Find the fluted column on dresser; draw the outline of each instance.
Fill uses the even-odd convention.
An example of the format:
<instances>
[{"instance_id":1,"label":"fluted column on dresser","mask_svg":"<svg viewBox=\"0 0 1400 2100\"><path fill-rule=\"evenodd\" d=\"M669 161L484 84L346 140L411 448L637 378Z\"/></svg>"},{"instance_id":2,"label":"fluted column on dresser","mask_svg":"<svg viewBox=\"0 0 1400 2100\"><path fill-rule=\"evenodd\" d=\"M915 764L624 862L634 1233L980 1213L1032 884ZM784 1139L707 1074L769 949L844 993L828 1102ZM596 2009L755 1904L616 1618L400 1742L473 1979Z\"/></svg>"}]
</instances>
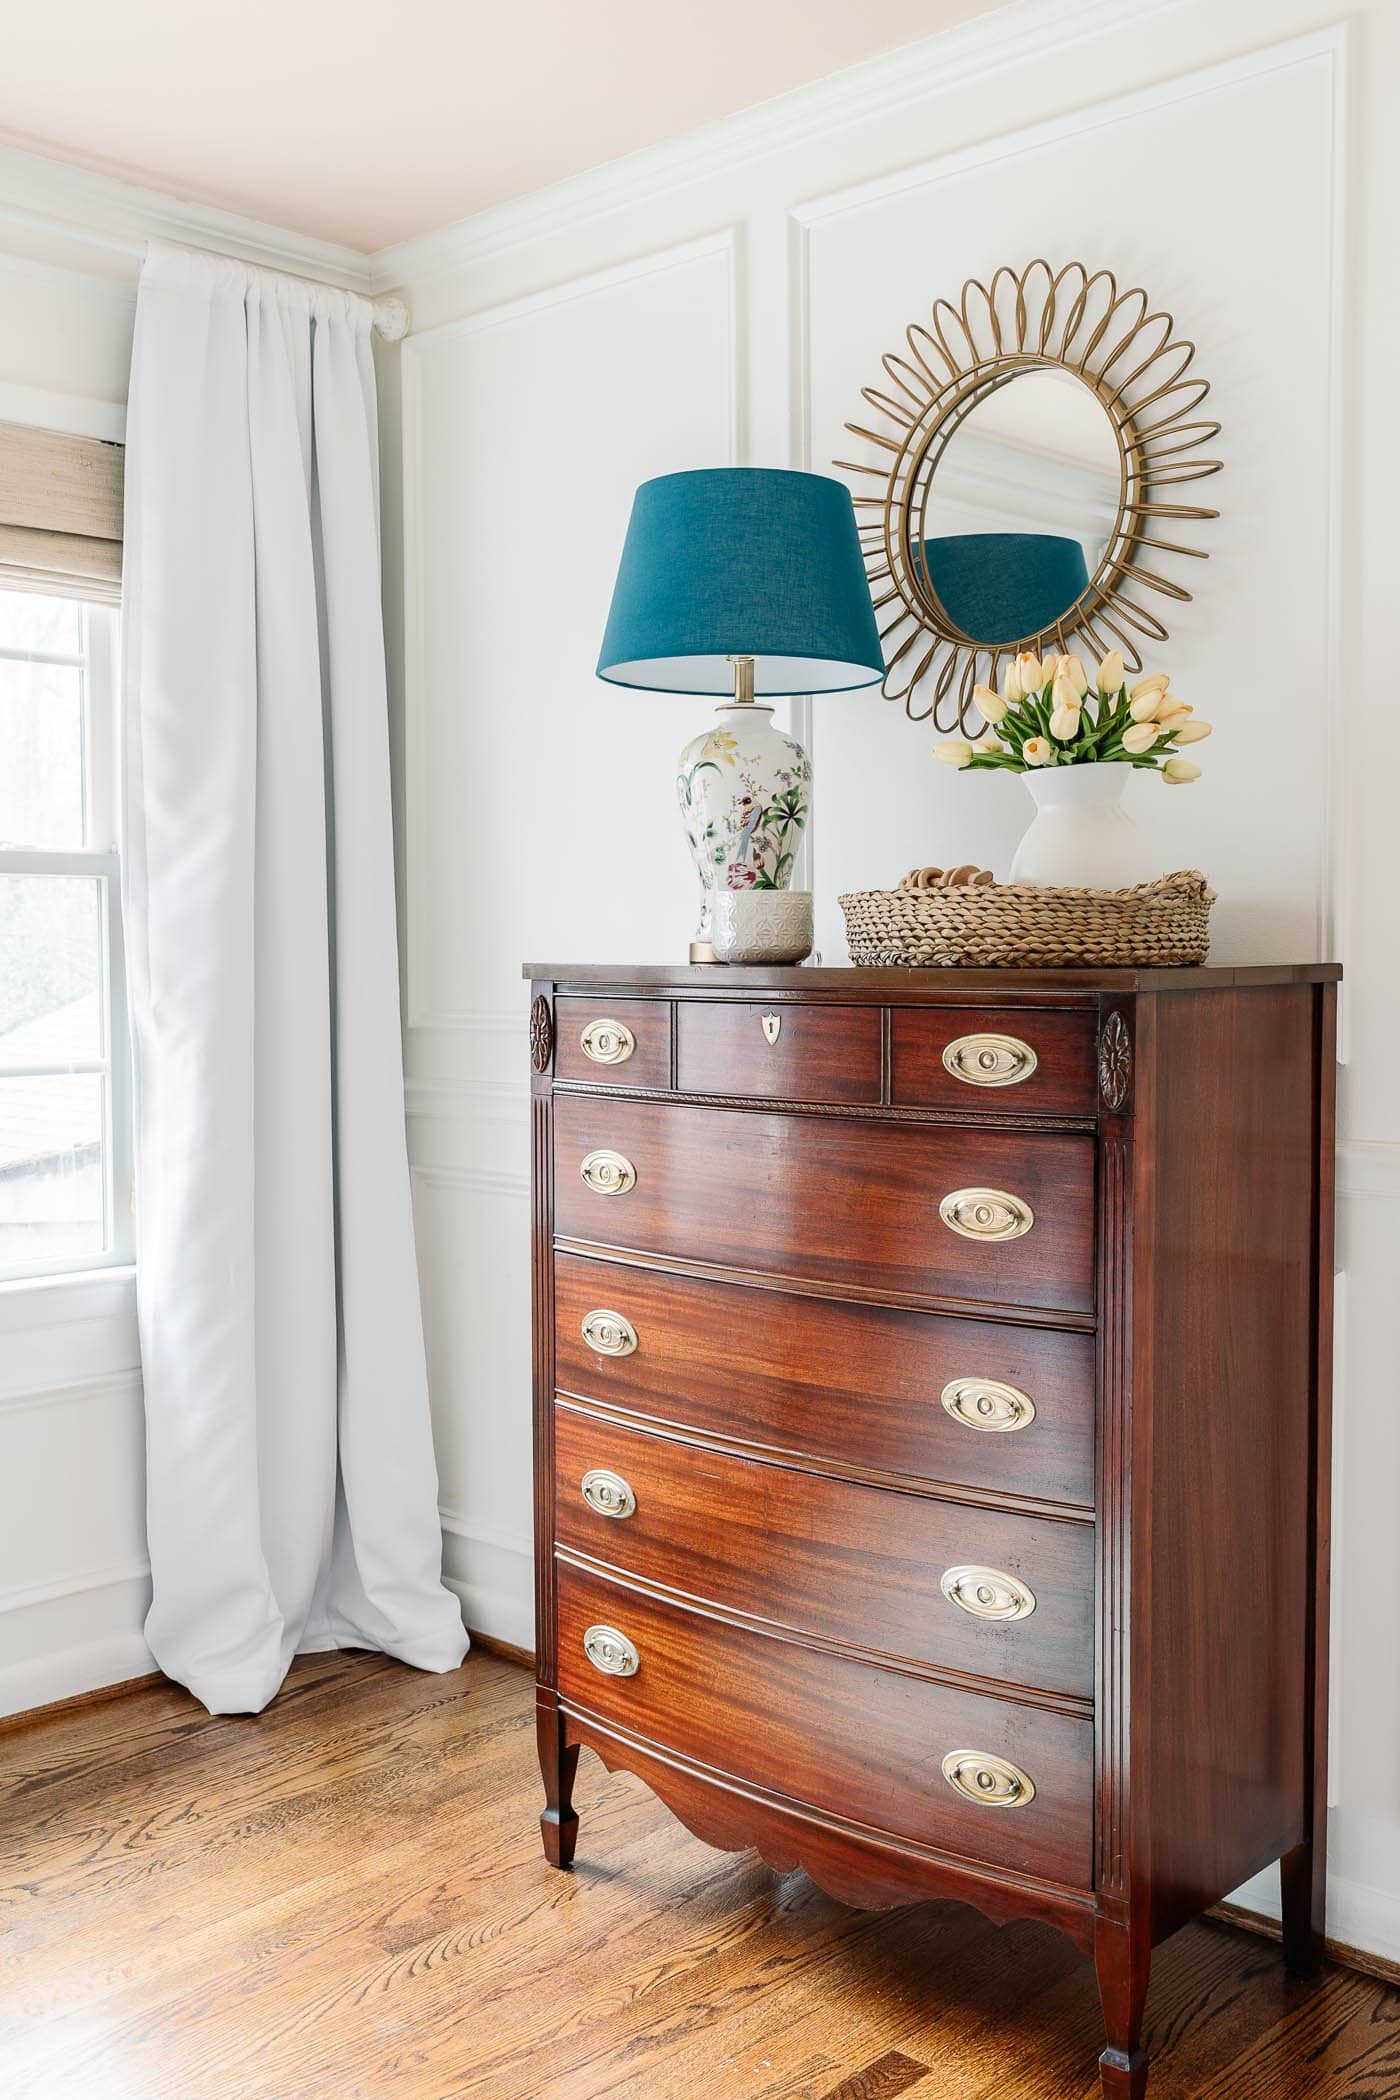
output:
<instances>
[{"instance_id":1,"label":"fluted column on dresser","mask_svg":"<svg viewBox=\"0 0 1400 2100\"><path fill-rule=\"evenodd\" d=\"M532 984L528 1039L531 1070L531 1195L536 1579L537 1743L547 1802L541 1817L542 1840L549 1864L565 1870L572 1865L579 1821L571 1805L579 1748L567 1744L554 1683L557 1646L554 1584L552 1579L553 1527L554 1264L552 1255L554 1003L550 984Z\"/></svg>"},{"instance_id":2,"label":"fluted column on dresser","mask_svg":"<svg viewBox=\"0 0 1400 2100\"><path fill-rule=\"evenodd\" d=\"M1135 1138L1139 1091L1152 1085L1153 998L1146 994L1135 1001L1107 1000L1100 1009L1097 1067L1099 1099L1097 1341L1098 1404L1095 1880L1098 1903L1094 1954L1108 2043L1099 2063L1104 2100L1137 2100L1145 2092L1148 2064L1141 2037L1151 1966L1150 1893L1140 1851L1147 1830L1146 1773L1133 1764L1133 1733L1147 1727L1151 1671L1141 1643L1134 1677L1133 1588L1146 1574L1146 1543L1135 1551L1134 1480L1150 1449L1150 1379L1135 1393L1133 1348L1136 1287L1150 1287L1150 1249L1145 1246L1141 1277L1135 1272L1136 1227L1151 1214L1144 1187L1151 1172L1150 1146L1139 1156ZM1150 1129L1150 1102L1143 1101L1144 1128Z\"/></svg>"}]
</instances>

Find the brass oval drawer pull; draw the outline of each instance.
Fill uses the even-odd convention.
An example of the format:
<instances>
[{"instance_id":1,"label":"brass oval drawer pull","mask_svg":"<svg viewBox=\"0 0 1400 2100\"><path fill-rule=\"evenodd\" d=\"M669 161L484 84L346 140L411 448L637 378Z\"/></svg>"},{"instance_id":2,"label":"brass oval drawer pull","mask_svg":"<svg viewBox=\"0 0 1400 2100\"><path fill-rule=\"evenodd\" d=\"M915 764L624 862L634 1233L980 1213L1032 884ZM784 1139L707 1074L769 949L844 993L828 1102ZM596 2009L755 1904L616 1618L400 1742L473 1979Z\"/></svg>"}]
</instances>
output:
<instances>
[{"instance_id":1,"label":"brass oval drawer pull","mask_svg":"<svg viewBox=\"0 0 1400 2100\"><path fill-rule=\"evenodd\" d=\"M1007 1035L989 1032L968 1034L954 1039L942 1051L942 1064L952 1076L971 1085L996 1088L1022 1083L1035 1072L1038 1062L1035 1050L1023 1040Z\"/></svg>"},{"instance_id":2,"label":"brass oval drawer pull","mask_svg":"<svg viewBox=\"0 0 1400 2100\"><path fill-rule=\"evenodd\" d=\"M952 1191L942 1199L939 1208L942 1219L951 1230L968 1239L1002 1242L1013 1240L1030 1231L1034 1223L1034 1212L1026 1200L1006 1192L988 1188L973 1187Z\"/></svg>"},{"instance_id":3,"label":"brass oval drawer pull","mask_svg":"<svg viewBox=\"0 0 1400 2100\"><path fill-rule=\"evenodd\" d=\"M639 1667L639 1656L633 1644L617 1629L601 1624L594 1624L586 1630L582 1643L585 1655L592 1665L602 1673L620 1677L635 1675Z\"/></svg>"},{"instance_id":4,"label":"brass oval drawer pull","mask_svg":"<svg viewBox=\"0 0 1400 2100\"><path fill-rule=\"evenodd\" d=\"M636 1181L636 1171L632 1163L619 1153L602 1147L591 1152L581 1161L580 1174L585 1184L597 1193L609 1196L621 1195L632 1188Z\"/></svg>"},{"instance_id":5,"label":"brass oval drawer pull","mask_svg":"<svg viewBox=\"0 0 1400 2100\"><path fill-rule=\"evenodd\" d=\"M584 1474L581 1483L582 1496L589 1508L603 1517L621 1520L632 1516L637 1508L635 1494L623 1476L605 1468L593 1468Z\"/></svg>"},{"instance_id":6,"label":"brass oval drawer pull","mask_svg":"<svg viewBox=\"0 0 1400 2100\"><path fill-rule=\"evenodd\" d=\"M997 1808L1024 1807L1035 1798L1036 1789L1029 1775L1009 1761L995 1754L965 1749L951 1752L943 1759L942 1770L947 1782L966 1799L981 1806Z\"/></svg>"},{"instance_id":7,"label":"brass oval drawer pull","mask_svg":"<svg viewBox=\"0 0 1400 2100\"><path fill-rule=\"evenodd\" d=\"M943 1387L940 1404L953 1419L973 1429L992 1432L1011 1432L1025 1427L1035 1420L1036 1408L1031 1397L1014 1386L998 1381L973 1378L958 1378Z\"/></svg>"},{"instance_id":8,"label":"brass oval drawer pull","mask_svg":"<svg viewBox=\"0 0 1400 2100\"><path fill-rule=\"evenodd\" d=\"M948 1568L940 1579L940 1588L946 1599L971 1616L989 1621L1008 1623L1029 1617L1036 1609L1037 1598L1028 1586L1009 1573L980 1565L961 1565Z\"/></svg>"},{"instance_id":9,"label":"brass oval drawer pull","mask_svg":"<svg viewBox=\"0 0 1400 2100\"><path fill-rule=\"evenodd\" d=\"M584 1055L595 1063L606 1066L618 1065L632 1058L636 1048L636 1036L626 1024L609 1017L600 1017L590 1022L581 1033L580 1042Z\"/></svg>"},{"instance_id":10,"label":"brass oval drawer pull","mask_svg":"<svg viewBox=\"0 0 1400 2100\"><path fill-rule=\"evenodd\" d=\"M625 1316L613 1311L600 1308L590 1312L581 1323L581 1331L586 1344L599 1355L611 1357L623 1357L635 1352L638 1346L637 1333Z\"/></svg>"}]
</instances>

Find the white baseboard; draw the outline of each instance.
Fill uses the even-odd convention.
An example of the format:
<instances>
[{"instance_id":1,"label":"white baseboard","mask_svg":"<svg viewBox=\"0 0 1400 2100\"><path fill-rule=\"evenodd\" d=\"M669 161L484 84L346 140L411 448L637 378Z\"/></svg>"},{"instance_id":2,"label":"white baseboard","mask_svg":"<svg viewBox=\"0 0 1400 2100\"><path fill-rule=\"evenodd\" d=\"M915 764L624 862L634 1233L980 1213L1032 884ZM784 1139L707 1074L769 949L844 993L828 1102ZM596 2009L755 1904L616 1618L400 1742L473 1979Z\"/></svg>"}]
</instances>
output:
<instances>
[{"instance_id":1,"label":"white baseboard","mask_svg":"<svg viewBox=\"0 0 1400 2100\"><path fill-rule=\"evenodd\" d=\"M142 1562L82 1574L8 1595L0 1612L0 1716L15 1714L148 1674L157 1667L142 1633L150 1602L150 1579Z\"/></svg>"},{"instance_id":2,"label":"white baseboard","mask_svg":"<svg viewBox=\"0 0 1400 2100\"><path fill-rule=\"evenodd\" d=\"M0 1671L0 1718L20 1713L154 1673L158 1667L140 1632L118 1633L12 1664Z\"/></svg>"},{"instance_id":3,"label":"white baseboard","mask_svg":"<svg viewBox=\"0 0 1400 2100\"><path fill-rule=\"evenodd\" d=\"M533 1562L530 1554L517 1547L483 1541L455 1531L444 1531L443 1579L462 1604L465 1623L475 1630L530 1652L535 1647Z\"/></svg>"},{"instance_id":4,"label":"white baseboard","mask_svg":"<svg viewBox=\"0 0 1400 2100\"><path fill-rule=\"evenodd\" d=\"M1326 1928L1328 1940L1387 1961L1400 1963L1400 1896L1329 1873ZM1226 1899L1232 1904L1277 1921L1280 1915L1279 1878L1276 1865L1254 1877Z\"/></svg>"}]
</instances>

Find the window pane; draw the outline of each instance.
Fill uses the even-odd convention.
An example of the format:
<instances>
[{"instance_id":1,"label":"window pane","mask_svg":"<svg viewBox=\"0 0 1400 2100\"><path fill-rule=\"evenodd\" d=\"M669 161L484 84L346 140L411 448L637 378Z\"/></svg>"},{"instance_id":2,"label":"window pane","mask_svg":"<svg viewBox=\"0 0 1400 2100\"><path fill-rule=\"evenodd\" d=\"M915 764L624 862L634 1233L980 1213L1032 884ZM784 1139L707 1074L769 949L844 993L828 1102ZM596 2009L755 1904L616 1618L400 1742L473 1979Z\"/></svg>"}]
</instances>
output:
<instances>
[{"instance_id":1,"label":"window pane","mask_svg":"<svg viewBox=\"0 0 1400 2100\"><path fill-rule=\"evenodd\" d=\"M83 765L81 672L78 667L0 659L0 844L32 848L80 848L83 844Z\"/></svg>"},{"instance_id":2,"label":"window pane","mask_svg":"<svg viewBox=\"0 0 1400 2100\"><path fill-rule=\"evenodd\" d=\"M93 1256L104 1251L102 1129L104 1080L100 1075L0 1078L0 1267L48 1261L57 1256Z\"/></svg>"},{"instance_id":3,"label":"window pane","mask_svg":"<svg viewBox=\"0 0 1400 2100\"><path fill-rule=\"evenodd\" d=\"M56 654L80 654L83 646L82 624L83 608L78 601L47 595L15 592L0 588L0 648Z\"/></svg>"},{"instance_id":4,"label":"window pane","mask_svg":"<svg viewBox=\"0 0 1400 2100\"><path fill-rule=\"evenodd\" d=\"M90 1060L102 1056L100 884L94 879L37 875L0 875L0 1067L53 1065Z\"/></svg>"}]
</instances>

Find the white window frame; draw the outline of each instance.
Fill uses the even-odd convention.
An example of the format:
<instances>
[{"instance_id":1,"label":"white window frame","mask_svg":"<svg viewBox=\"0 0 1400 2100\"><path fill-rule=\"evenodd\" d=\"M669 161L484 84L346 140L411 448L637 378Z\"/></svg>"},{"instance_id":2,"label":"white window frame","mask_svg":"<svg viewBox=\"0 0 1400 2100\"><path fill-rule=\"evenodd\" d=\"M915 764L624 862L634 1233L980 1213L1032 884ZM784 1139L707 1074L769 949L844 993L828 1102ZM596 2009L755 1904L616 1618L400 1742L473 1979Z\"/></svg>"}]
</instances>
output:
<instances>
[{"instance_id":1,"label":"white window frame","mask_svg":"<svg viewBox=\"0 0 1400 2100\"><path fill-rule=\"evenodd\" d=\"M103 1251L89 1255L57 1254L33 1262L0 1264L0 1286L127 1266L134 1261L132 1106L129 1030L121 908L122 794L119 675L119 608L114 604L74 599L83 615L84 653L13 651L0 646L0 659L73 666L81 672L85 845L80 849L59 850L0 847L0 874L67 876L94 880L98 885L101 937L102 1039L98 1056L70 1062L3 1068L3 1077L98 1074L103 1080Z\"/></svg>"}]
</instances>

